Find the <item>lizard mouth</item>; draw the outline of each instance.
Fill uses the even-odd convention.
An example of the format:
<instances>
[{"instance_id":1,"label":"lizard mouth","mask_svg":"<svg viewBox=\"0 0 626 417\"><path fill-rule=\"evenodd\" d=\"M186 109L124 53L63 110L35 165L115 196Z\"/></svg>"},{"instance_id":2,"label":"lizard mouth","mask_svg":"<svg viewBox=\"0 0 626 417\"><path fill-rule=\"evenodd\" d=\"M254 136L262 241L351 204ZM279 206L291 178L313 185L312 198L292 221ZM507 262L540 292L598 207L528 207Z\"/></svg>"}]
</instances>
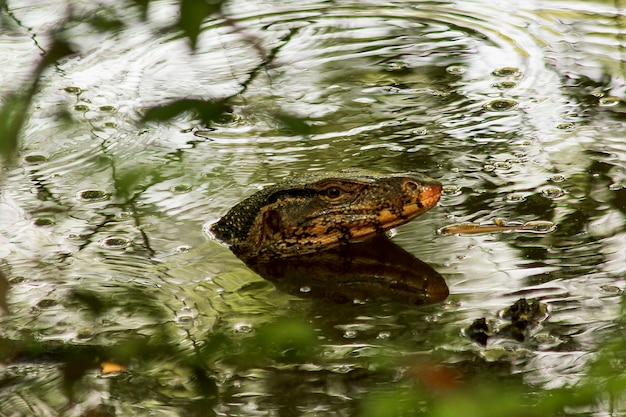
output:
<instances>
[{"instance_id":1,"label":"lizard mouth","mask_svg":"<svg viewBox=\"0 0 626 417\"><path fill-rule=\"evenodd\" d=\"M442 191L442 184L438 182L432 182L422 185L416 204L419 206L423 207L424 211L428 210L436 205L440 199Z\"/></svg>"},{"instance_id":2,"label":"lizard mouth","mask_svg":"<svg viewBox=\"0 0 626 417\"><path fill-rule=\"evenodd\" d=\"M352 232L352 241L358 241L365 240L372 236L404 224L434 207L438 202L441 196L442 188L442 184L434 180L425 183L421 179L418 183L409 178L404 181L402 187L404 192L407 197L406 202L399 210L384 209L377 214L377 221L373 224L368 224L357 227Z\"/></svg>"}]
</instances>

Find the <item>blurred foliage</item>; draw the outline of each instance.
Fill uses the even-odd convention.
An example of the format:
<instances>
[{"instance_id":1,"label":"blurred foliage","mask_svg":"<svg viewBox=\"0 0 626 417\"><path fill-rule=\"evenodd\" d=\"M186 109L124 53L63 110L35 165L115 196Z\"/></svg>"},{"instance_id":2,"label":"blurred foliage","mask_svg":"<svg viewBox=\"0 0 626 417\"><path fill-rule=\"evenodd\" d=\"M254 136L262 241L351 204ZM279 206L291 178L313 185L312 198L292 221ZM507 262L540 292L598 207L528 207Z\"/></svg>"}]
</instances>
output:
<instances>
[{"instance_id":1,"label":"blurred foliage","mask_svg":"<svg viewBox=\"0 0 626 417\"><path fill-rule=\"evenodd\" d=\"M209 100L189 99L180 99L164 105L149 109L145 114L143 120L146 121L166 121L174 118L182 113L189 112L206 125L210 125L212 122L217 121L226 113L232 111L225 100L217 100L213 101Z\"/></svg>"},{"instance_id":2,"label":"blurred foliage","mask_svg":"<svg viewBox=\"0 0 626 417\"><path fill-rule=\"evenodd\" d=\"M35 69L28 83L19 90L8 94L2 98L0 110L0 155L4 158L5 162L10 160L17 149L19 135L26 121L30 104L37 92L40 80L44 71L61 59L73 53L69 44L63 40L58 38L54 38L52 44L43 56L41 60Z\"/></svg>"},{"instance_id":3,"label":"blurred foliage","mask_svg":"<svg viewBox=\"0 0 626 417\"><path fill-rule=\"evenodd\" d=\"M44 71L66 57L75 53L72 49L70 39L65 39L66 29L79 22L87 23L99 32L113 32L127 26L127 22L117 15L114 9L107 9L96 3L92 12L76 13L69 6L66 18L55 28L53 33L40 35L50 35L53 40L52 44L44 50L41 60L33 71L28 81L14 91L4 93L0 100L0 155L8 164L19 147L19 138L23 127L27 119L30 106L37 92L42 75ZM208 125L230 109L226 99L220 100L181 99L146 111L144 121L166 121L186 112L191 113L203 123ZM163 28L181 33L187 38L192 49L195 50L202 25L209 17L221 15L225 0L178 0L179 19L173 28ZM0 30L4 31L20 23L11 11L9 2L3 0L0 4L2 23ZM120 3L137 7L141 10L143 18L147 18L151 0L127 0Z\"/></svg>"},{"instance_id":4,"label":"blurred foliage","mask_svg":"<svg viewBox=\"0 0 626 417\"><path fill-rule=\"evenodd\" d=\"M127 402L137 395L137 401L161 401L176 398L175 405L187 409L194 415L210 415L218 397L217 375L224 366L235 366L241 369L269 367L287 363L295 364L306 363L319 357L319 345L311 325L295 319L281 319L258 328L251 337L238 338L216 330L190 347L181 342L177 326L173 325L158 299L140 290L125 292L124 297L75 289L70 295L69 304L93 320L116 308L114 315L135 314L154 322L151 334L140 334L122 329L105 330L98 338L96 332L81 343L66 343L60 340L46 341L24 328L22 339L0 338L0 362L13 367L31 367L40 364L53 364L59 369L59 377L49 381L45 390L61 393L68 407L92 389L93 380L105 376L113 383L110 389L116 391L116 399ZM29 376L0 373L0 387L21 384L29 386ZM181 401L182 397L189 400L185 406ZM4 409L0 403L0 414Z\"/></svg>"},{"instance_id":5,"label":"blurred foliage","mask_svg":"<svg viewBox=\"0 0 626 417\"><path fill-rule=\"evenodd\" d=\"M259 359L268 358L279 362L288 363L303 363L309 361L316 355L318 348L318 341L313 328L308 324L295 319L283 319L262 327L257 333L252 342L257 348L260 355Z\"/></svg>"},{"instance_id":6,"label":"blurred foliage","mask_svg":"<svg viewBox=\"0 0 626 417\"><path fill-rule=\"evenodd\" d=\"M178 26L189 40L192 48L195 49L200 32L202 23L210 16L220 13L224 0L180 0L179 4L180 10L180 16L178 22Z\"/></svg>"},{"instance_id":7,"label":"blurred foliage","mask_svg":"<svg viewBox=\"0 0 626 417\"><path fill-rule=\"evenodd\" d=\"M298 117L282 112L276 112L273 116L276 121L285 129L291 134L302 135L307 135L311 133L311 126L306 123L302 118Z\"/></svg>"},{"instance_id":8,"label":"blurred foliage","mask_svg":"<svg viewBox=\"0 0 626 417\"><path fill-rule=\"evenodd\" d=\"M320 378L311 376L317 373L298 368L310 364L324 364L323 348L313 326L305 321L292 318L281 318L257 327L249 334L225 333L219 325L202 340L194 342L191 348L182 343L178 332L157 298L139 290L126 292L123 297L81 290L72 291L68 304L89 317L98 318L113 309L121 310L117 314L139 314L154 322L152 334L138 334L120 329L107 336L106 343L93 339L81 344L42 340L25 330L21 341L0 337L0 361L6 365L54 363L58 368L57 391L66 397L67 407L91 389L93 379L105 375L111 383L109 388L117 401L174 401L179 410L185 410L191 415L213 415L212 409L219 404L224 369L234 368L243 371L261 369L266 373L268 387L279 389L285 400L297 404L304 399L293 397L301 389L306 397L319 389ZM626 361L626 341L618 334L613 340L608 340L577 385L555 389L542 389L524 381L523 374L511 373L507 360L490 362L476 356L450 363L444 352L423 355L421 359L399 357L384 363L392 371L385 374L363 369L359 375L338 374L345 384L360 383L366 388L355 389L356 398L351 406L355 415L366 417L424 416L443 417L463 416L474 417L591 415L592 410L609 409L620 402L626 387L626 377L621 371ZM0 374L0 387L29 384L25 375ZM104 369L104 363L118 365L118 369L108 376Z\"/></svg>"},{"instance_id":9,"label":"blurred foliage","mask_svg":"<svg viewBox=\"0 0 626 417\"><path fill-rule=\"evenodd\" d=\"M231 25L236 33L241 33L242 39L250 44L261 59L261 63L250 72L248 79L242 82L240 91L232 96L224 97L219 99L183 98L160 104L146 110L142 122L156 121L165 122L183 114L188 114L208 126L233 110L229 104L230 100L246 91L248 86L264 68L271 64L279 50L296 31L292 31L283 39L283 43L269 51L265 51L254 37L248 35L225 15L223 10L228 0L178 0L178 18L173 27L165 27L162 31L173 31L183 35L188 41L192 52L196 50L198 39L205 21L210 18L221 18ZM67 17L50 34L54 40L50 47L43 51L42 58L27 82L12 92L5 93L0 102L0 155L8 164L19 147L19 137L28 115L29 108L37 92L40 80L44 71L66 57L80 51L72 51L67 29L78 23L85 23L98 32L116 32L130 25L120 13L118 8L95 4L93 9L76 13L72 7L68 7ZM310 134L310 126L301 118L279 110L270 115L290 133L300 135ZM11 11L9 2L1 1L0 6L2 12L0 30L4 30L21 24ZM121 0L119 3L138 8L144 21L148 18L151 0Z\"/></svg>"},{"instance_id":10,"label":"blurred foliage","mask_svg":"<svg viewBox=\"0 0 626 417\"><path fill-rule=\"evenodd\" d=\"M618 333L609 340L605 341L584 375L580 375L580 381L573 385L555 389L543 389L524 382L522 378L515 379L515 375L498 375L490 371L487 362L481 365L487 373L475 375L465 369L466 364L458 363L441 379L441 365L435 365L437 372L423 372L424 369L433 368L433 364L416 364L415 368L420 370L409 373L409 377L393 385L374 391L359 403L359 416L370 417L421 416L444 417L462 416L469 417L490 417L513 416L525 417L544 416L593 416L597 410L605 410L600 415L622 415L624 395L626 391L626 376L623 372L626 361L626 340ZM621 319L615 328L624 329L626 313L622 311Z\"/></svg>"}]
</instances>

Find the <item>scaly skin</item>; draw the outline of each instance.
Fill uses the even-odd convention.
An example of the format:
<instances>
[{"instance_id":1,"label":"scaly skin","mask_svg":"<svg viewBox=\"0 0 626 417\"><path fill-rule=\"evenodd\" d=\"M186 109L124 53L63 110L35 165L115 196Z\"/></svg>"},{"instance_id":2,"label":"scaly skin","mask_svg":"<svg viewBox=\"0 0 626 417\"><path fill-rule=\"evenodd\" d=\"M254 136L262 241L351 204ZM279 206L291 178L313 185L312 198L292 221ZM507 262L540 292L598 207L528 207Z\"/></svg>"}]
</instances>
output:
<instances>
[{"instance_id":1,"label":"scaly skin","mask_svg":"<svg viewBox=\"0 0 626 417\"><path fill-rule=\"evenodd\" d=\"M404 224L435 206L439 200L442 187L439 182L416 172L385 174L359 170L350 170L341 172L313 174L287 180L265 188L254 194L235 206L223 217L210 228L217 238L230 244L233 252L247 262L261 262L273 259L315 252L345 243L363 241L385 232L394 227Z\"/></svg>"}]
</instances>

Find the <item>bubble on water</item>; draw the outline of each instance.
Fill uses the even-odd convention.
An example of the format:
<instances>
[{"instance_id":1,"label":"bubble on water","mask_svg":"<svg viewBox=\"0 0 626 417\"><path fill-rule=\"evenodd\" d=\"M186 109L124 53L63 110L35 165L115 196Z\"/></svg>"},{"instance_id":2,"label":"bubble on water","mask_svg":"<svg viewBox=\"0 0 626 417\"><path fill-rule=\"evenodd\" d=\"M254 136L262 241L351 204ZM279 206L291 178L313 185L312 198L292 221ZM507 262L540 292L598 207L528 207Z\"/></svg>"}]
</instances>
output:
<instances>
[{"instance_id":1,"label":"bubble on water","mask_svg":"<svg viewBox=\"0 0 626 417\"><path fill-rule=\"evenodd\" d=\"M416 129L411 130L411 131L412 134L418 136L424 136L428 134L428 130L425 128L418 128Z\"/></svg>"},{"instance_id":2,"label":"bubble on water","mask_svg":"<svg viewBox=\"0 0 626 417\"><path fill-rule=\"evenodd\" d=\"M22 276L16 276L9 279L9 283L14 284L20 284L26 282L26 277Z\"/></svg>"},{"instance_id":3,"label":"bubble on water","mask_svg":"<svg viewBox=\"0 0 626 417\"><path fill-rule=\"evenodd\" d=\"M120 220L125 220L133 218L133 213L129 211L121 211L117 213L115 217Z\"/></svg>"},{"instance_id":4,"label":"bubble on water","mask_svg":"<svg viewBox=\"0 0 626 417\"><path fill-rule=\"evenodd\" d=\"M303 286L301 287L300 287L299 291L301 292L299 293L303 293L305 294L311 292L311 287L307 286Z\"/></svg>"},{"instance_id":5,"label":"bubble on water","mask_svg":"<svg viewBox=\"0 0 626 417\"><path fill-rule=\"evenodd\" d=\"M541 191L541 195L545 197L550 199L554 199L562 197L565 193L565 191L559 187L553 186L547 186L549 187L544 187Z\"/></svg>"},{"instance_id":6,"label":"bubble on water","mask_svg":"<svg viewBox=\"0 0 626 417\"><path fill-rule=\"evenodd\" d=\"M496 162L492 165L496 168L494 169L503 170L507 170L511 169L512 166L511 163L504 161L502 162Z\"/></svg>"},{"instance_id":7,"label":"bubble on water","mask_svg":"<svg viewBox=\"0 0 626 417\"><path fill-rule=\"evenodd\" d=\"M236 323L234 327L234 331L237 333L249 333L253 331L253 326L247 323Z\"/></svg>"},{"instance_id":8,"label":"bubble on water","mask_svg":"<svg viewBox=\"0 0 626 417\"><path fill-rule=\"evenodd\" d=\"M386 64L385 69L386 71L391 72L406 72L410 71L410 67L406 62L400 61L391 61Z\"/></svg>"},{"instance_id":9,"label":"bubble on water","mask_svg":"<svg viewBox=\"0 0 626 417\"><path fill-rule=\"evenodd\" d=\"M610 107L618 105L620 103L620 99L617 97L611 96L607 96L599 99L599 105L603 107Z\"/></svg>"},{"instance_id":10,"label":"bubble on water","mask_svg":"<svg viewBox=\"0 0 626 417\"><path fill-rule=\"evenodd\" d=\"M225 112L221 114L220 114L215 121L216 124L225 125L236 125L239 121L243 120L238 115L232 112Z\"/></svg>"},{"instance_id":11,"label":"bubble on water","mask_svg":"<svg viewBox=\"0 0 626 417\"><path fill-rule=\"evenodd\" d=\"M570 131L574 129L574 124L572 123L561 123L556 126L557 129L562 130Z\"/></svg>"},{"instance_id":12,"label":"bubble on water","mask_svg":"<svg viewBox=\"0 0 626 417\"><path fill-rule=\"evenodd\" d=\"M623 291L620 287L613 285L602 285L600 288L602 291L619 295L623 293Z\"/></svg>"},{"instance_id":13,"label":"bubble on water","mask_svg":"<svg viewBox=\"0 0 626 417\"><path fill-rule=\"evenodd\" d=\"M556 226L553 222L549 221L541 220L537 220L535 221L531 221L524 223L523 228L519 232L541 234L550 233L556 230Z\"/></svg>"},{"instance_id":14,"label":"bubble on water","mask_svg":"<svg viewBox=\"0 0 626 417\"><path fill-rule=\"evenodd\" d=\"M46 217L42 217L34 220L34 225L41 227L50 226L55 224L55 223L54 219Z\"/></svg>"},{"instance_id":15,"label":"bubble on water","mask_svg":"<svg viewBox=\"0 0 626 417\"><path fill-rule=\"evenodd\" d=\"M182 194L190 192L193 188L189 185L185 184L177 184L179 185L175 185L170 188L170 191L175 194Z\"/></svg>"},{"instance_id":16,"label":"bubble on water","mask_svg":"<svg viewBox=\"0 0 626 417\"><path fill-rule=\"evenodd\" d=\"M492 172L496 170L496 168L495 166L490 164L487 164L483 166L483 170L486 172Z\"/></svg>"},{"instance_id":17,"label":"bubble on water","mask_svg":"<svg viewBox=\"0 0 626 417\"><path fill-rule=\"evenodd\" d=\"M389 331L383 331L379 332L376 338L380 340L385 340L390 338L391 334Z\"/></svg>"},{"instance_id":18,"label":"bubble on water","mask_svg":"<svg viewBox=\"0 0 626 417\"><path fill-rule=\"evenodd\" d=\"M110 198L110 194L103 190L97 189L89 189L85 190L77 192L77 199L81 201L90 202L94 202L107 200Z\"/></svg>"},{"instance_id":19,"label":"bubble on water","mask_svg":"<svg viewBox=\"0 0 626 417\"><path fill-rule=\"evenodd\" d=\"M355 330L346 330L343 335L344 338L349 339L353 339L357 337L358 336L358 332Z\"/></svg>"},{"instance_id":20,"label":"bubble on water","mask_svg":"<svg viewBox=\"0 0 626 417\"><path fill-rule=\"evenodd\" d=\"M116 107L115 107L111 105L103 105L103 106L98 107L99 111L106 112L112 112L116 111Z\"/></svg>"},{"instance_id":21,"label":"bubble on water","mask_svg":"<svg viewBox=\"0 0 626 417\"><path fill-rule=\"evenodd\" d=\"M90 327L86 327L86 328L79 329L76 334L76 338L80 340L84 340L89 339L93 337L93 332L91 328Z\"/></svg>"},{"instance_id":22,"label":"bubble on water","mask_svg":"<svg viewBox=\"0 0 626 417\"><path fill-rule=\"evenodd\" d=\"M502 112L507 111L514 109L518 106L518 102L514 100L510 99L496 99L487 103L483 106L485 110L490 111Z\"/></svg>"},{"instance_id":23,"label":"bubble on water","mask_svg":"<svg viewBox=\"0 0 626 417\"><path fill-rule=\"evenodd\" d=\"M461 187L457 185L451 184L453 185L444 185L442 188L442 195L449 196L457 196L461 194L462 192Z\"/></svg>"},{"instance_id":24,"label":"bubble on water","mask_svg":"<svg viewBox=\"0 0 626 417\"><path fill-rule=\"evenodd\" d=\"M369 97L358 97L353 99L354 102L364 104L372 104L376 103L376 99Z\"/></svg>"},{"instance_id":25,"label":"bubble on water","mask_svg":"<svg viewBox=\"0 0 626 417\"><path fill-rule=\"evenodd\" d=\"M424 317L424 321L426 322L433 323L437 322L440 317L439 317L436 315L427 315Z\"/></svg>"},{"instance_id":26,"label":"bubble on water","mask_svg":"<svg viewBox=\"0 0 626 417\"><path fill-rule=\"evenodd\" d=\"M182 253L188 252L191 250L192 246L190 245L178 245L174 250L175 252Z\"/></svg>"},{"instance_id":27,"label":"bubble on water","mask_svg":"<svg viewBox=\"0 0 626 417\"><path fill-rule=\"evenodd\" d=\"M501 67L503 68L494 69L496 70L492 71L492 75L500 77L514 76L516 77L521 75L521 73L519 69L515 67Z\"/></svg>"},{"instance_id":28,"label":"bubble on water","mask_svg":"<svg viewBox=\"0 0 626 417\"><path fill-rule=\"evenodd\" d=\"M41 308L42 309L46 309L53 308L59 305L58 301L57 301L53 299L42 299L37 303L37 307Z\"/></svg>"},{"instance_id":29,"label":"bubble on water","mask_svg":"<svg viewBox=\"0 0 626 417\"><path fill-rule=\"evenodd\" d=\"M175 321L178 325L185 326L192 325L196 318L196 315L191 308L185 306L178 311L175 317Z\"/></svg>"},{"instance_id":30,"label":"bubble on water","mask_svg":"<svg viewBox=\"0 0 626 417\"><path fill-rule=\"evenodd\" d=\"M101 242L101 246L106 248L113 249L123 249L127 248L130 244L131 242L129 239L121 237L107 237Z\"/></svg>"},{"instance_id":31,"label":"bubble on water","mask_svg":"<svg viewBox=\"0 0 626 417\"><path fill-rule=\"evenodd\" d=\"M87 105L82 104L78 104L74 106L74 110L81 112L85 112L89 110L89 106Z\"/></svg>"},{"instance_id":32,"label":"bubble on water","mask_svg":"<svg viewBox=\"0 0 626 417\"><path fill-rule=\"evenodd\" d=\"M24 158L23 158L26 163L36 165L47 161L48 159L45 155L37 154L31 154L24 156Z\"/></svg>"},{"instance_id":33,"label":"bubble on water","mask_svg":"<svg viewBox=\"0 0 626 417\"><path fill-rule=\"evenodd\" d=\"M450 95L450 92L443 90L433 89L435 90L431 90L430 93L432 96L439 97L446 97Z\"/></svg>"},{"instance_id":34,"label":"bubble on water","mask_svg":"<svg viewBox=\"0 0 626 417\"><path fill-rule=\"evenodd\" d=\"M506 90L515 88L517 85L517 83L510 81L502 81L492 84L493 88L494 87L501 90Z\"/></svg>"},{"instance_id":35,"label":"bubble on water","mask_svg":"<svg viewBox=\"0 0 626 417\"><path fill-rule=\"evenodd\" d=\"M552 176L549 179L550 182L559 183L565 181L565 176L560 174L556 174Z\"/></svg>"},{"instance_id":36,"label":"bubble on water","mask_svg":"<svg viewBox=\"0 0 626 417\"><path fill-rule=\"evenodd\" d=\"M525 201L528 197L527 193L518 192L514 192L509 194L506 196L506 201L512 203L517 203Z\"/></svg>"},{"instance_id":37,"label":"bubble on water","mask_svg":"<svg viewBox=\"0 0 626 417\"><path fill-rule=\"evenodd\" d=\"M79 87L73 86L67 86L69 87L65 87L63 90L71 94L78 94L82 93L83 90Z\"/></svg>"},{"instance_id":38,"label":"bubble on water","mask_svg":"<svg viewBox=\"0 0 626 417\"><path fill-rule=\"evenodd\" d=\"M462 66L458 65L451 65L446 68L446 70L447 72L452 75L461 75L465 73L466 72L466 68Z\"/></svg>"}]
</instances>

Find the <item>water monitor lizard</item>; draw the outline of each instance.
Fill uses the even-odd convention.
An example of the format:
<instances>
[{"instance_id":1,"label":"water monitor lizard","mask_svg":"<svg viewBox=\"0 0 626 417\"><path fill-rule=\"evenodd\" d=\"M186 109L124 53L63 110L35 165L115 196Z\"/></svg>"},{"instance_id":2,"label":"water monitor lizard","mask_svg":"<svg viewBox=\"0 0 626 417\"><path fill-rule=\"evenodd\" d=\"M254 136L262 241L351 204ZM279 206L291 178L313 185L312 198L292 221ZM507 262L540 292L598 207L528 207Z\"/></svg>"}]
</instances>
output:
<instances>
[{"instance_id":1,"label":"water monitor lizard","mask_svg":"<svg viewBox=\"0 0 626 417\"><path fill-rule=\"evenodd\" d=\"M442 188L441 183L417 172L407 172L384 174L361 170L348 170L337 172L324 172L288 179L262 189L233 207L218 221L209 228L217 238L229 244L234 253L247 262L260 262L313 252L334 247L344 243L363 241L386 232L392 228L406 223L435 206L439 200Z\"/></svg>"}]
</instances>

